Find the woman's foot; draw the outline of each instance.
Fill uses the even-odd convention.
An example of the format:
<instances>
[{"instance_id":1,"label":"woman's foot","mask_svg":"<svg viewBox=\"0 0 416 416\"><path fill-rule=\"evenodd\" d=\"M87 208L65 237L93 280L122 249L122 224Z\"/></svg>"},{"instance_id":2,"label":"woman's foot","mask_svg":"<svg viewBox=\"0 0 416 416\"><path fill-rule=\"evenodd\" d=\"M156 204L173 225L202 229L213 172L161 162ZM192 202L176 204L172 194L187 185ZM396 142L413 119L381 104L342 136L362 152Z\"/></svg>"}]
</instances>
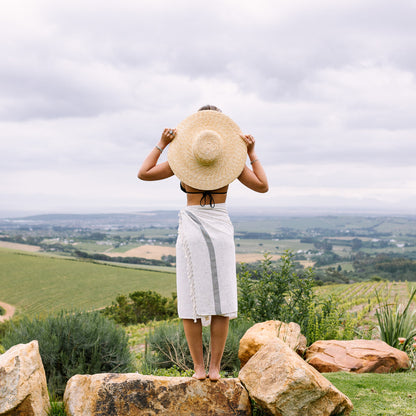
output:
<instances>
[{"instance_id":1,"label":"woman's foot","mask_svg":"<svg viewBox=\"0 0 416 416\"><path fill-rule=\"evenodd\" d=\"M203 380L206 379L206 374L205 367L201 366L196 366L198 367L194 367L194 369L195 373L193 374L192 378L199 380Z\"/></svg>"},{"instance_id":2,"label":"woman's foot","mask_svg":"<svg viewBox=\"0 0 416 416\"><path fill-rule=\"evenodd\" d=\"M212 381L218 381L221 377L220 373L218 372L220 371L210 371L208 375L209 379Z\"/></svg>"}]
</instances>

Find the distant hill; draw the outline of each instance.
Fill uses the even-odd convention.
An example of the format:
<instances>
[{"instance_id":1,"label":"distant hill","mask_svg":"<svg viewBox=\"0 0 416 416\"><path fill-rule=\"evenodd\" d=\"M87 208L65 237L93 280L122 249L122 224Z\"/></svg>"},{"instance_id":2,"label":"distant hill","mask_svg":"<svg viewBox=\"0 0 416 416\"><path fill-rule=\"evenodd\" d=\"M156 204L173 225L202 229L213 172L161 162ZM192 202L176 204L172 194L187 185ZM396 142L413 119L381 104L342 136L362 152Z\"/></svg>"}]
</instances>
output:
<instances>
[{"instance_id":1,"label":"distant hill","mask_svg":"<svg viewBox=\"0 0 416 416\"><path fill-rule=\"evenodd\" d=\"M121 213L99 214L47 214L5 219L0 219L0 225L11 225L13 224L20 225L24 224L29 225L46 225L55 226L89 228L100 227L140 227L144 226L165 227L176 226L178 221L178 211L150 211L145 212L126 214Z\"/></svg>"}]
</instances>

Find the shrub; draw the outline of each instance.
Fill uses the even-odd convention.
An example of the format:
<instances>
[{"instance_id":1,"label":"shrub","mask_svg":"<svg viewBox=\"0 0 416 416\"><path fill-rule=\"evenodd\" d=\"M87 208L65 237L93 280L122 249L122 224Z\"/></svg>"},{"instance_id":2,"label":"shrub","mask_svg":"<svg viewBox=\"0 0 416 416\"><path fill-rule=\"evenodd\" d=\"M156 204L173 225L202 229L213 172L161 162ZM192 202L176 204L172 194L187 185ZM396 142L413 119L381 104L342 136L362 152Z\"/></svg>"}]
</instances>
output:
<instances>
[{"instance_id":1,"label":"shrub","mask_svg":"<svg viewBox=\"0 0 416 416\"><path fill-rule=\"evenodd\" d=\"M172 298L167 298L154 291L137 291L130 294L126 297L125 295L120 295L116 298L116 302L102 311L104 315L118 323L125 325L142 323L146 323L152 320L164 320L173 317L177 315L176 294L172 294Z\"/></svg>"},{"instance_id":2,"label":"shrub","mask_svg":"<svg viewBox=\"0 0 416 416\"><path fill-rule=\"evenodd\" d=\"M146 350L144 356L142 372L149 373L154 373L156 369L176 367L179 371L188 371L193 368L193 364L184 332L182 322L172 321L171 322L162 324L153 329L149 334L146 340ZM231 373L239 370L240 365L238 357L239 341L252 323L249 321L239 318L230 321L229 331L224 351L222 362L222 370ZM203 327L203 339L204 361L206 364L209 359L209 347L210 333L209 327Z\"/></svg>"},{"instance_id":3,"label":"shrub","mask_svg":"<svg viewBox=\"0 0 416 416\"><path fill-rule=\"evenodd\" d=\"M1 306L0 307L0 316L7 314L6 313L5 309Z\"/></svg>"},{"instance_id":4,"label":"shrub","mask_svg":"<svg viewBox=\"0 0 416 416\"><path fill-rule=\"evenodd\" d=\"M150 372L154 369L161 368L169 368L175 366L181 370L186 371L192 368L192 361L186 339L182 323L176 321L172 321L161 324L151 330L146 338L144 360L144 370ZM206 353L206 341L204 336L204 353Z\"/></svg>"},{"instance_id":5,"label":"shrub","mask_svg":"<svg viewBox=\"0 0 416 416\"><path fill-rule=\"evenodd\" d=\"M312 288L314 284L311 268L304 271L296 271L292 252L286 251L275 267L267 254L261 264L253 271L243 268L238 275L239 293L239 310L240 314L255 322L259 322L278 319L284 322L295 321L301 326L302 332L307 333L308 317L313 296Z\"/></svg>"},{"instance_id":6,"label":"shrub","mask_svg":"<svg viewBox=\"0 0 416 416\"><path fill-rule=\"evenodd\" d=\"M376 310L376 316L379 324L380 338L391 346L405 350L416 335L416 310L411 311L410 308L412 301L416 294L416 288L414 288L406 306L400 305L393 305L386 302L382 303L378 293L376 290L376 294L378 302L378 307ZM403 338L402 342L399 342L399 338Z\"/></svg>"},{"instance_id":7,"label":"shrub","mask_svg":"<svg viewBox=\"0 0 416 416\"><path fill-rule=\"evenodd\" d=\"M128 346L128 338L123 329L116 327L115 323L110 321L98 313L83 313L79 312L69 313L62 312L56 315L50 315L45 318L38 318L30 319L26 317L10 326L3 339L2 343L7 348L19 343L27 343L33 340L38 340L40 353L48 382L48 388L51 394L58 397L62 396L67 380L75 374L92 374L106 372L123 372L133 370L132 359Z\"/></svg>"},{"instance_id":8,"label":"shrub","mask_svg":"<svg viewBox=\"0 0 416 416\"><path fill-rule=\"evenodd\" d=\"M356 324L350 316L344 312L339 310L337 299L330 296L322 301L316 301L310 304L307 327L305 334L308 344L309 345L318 340L330 340L328 339L344 340L353 339L356 328Z\"/></svg>"}]
</instances>

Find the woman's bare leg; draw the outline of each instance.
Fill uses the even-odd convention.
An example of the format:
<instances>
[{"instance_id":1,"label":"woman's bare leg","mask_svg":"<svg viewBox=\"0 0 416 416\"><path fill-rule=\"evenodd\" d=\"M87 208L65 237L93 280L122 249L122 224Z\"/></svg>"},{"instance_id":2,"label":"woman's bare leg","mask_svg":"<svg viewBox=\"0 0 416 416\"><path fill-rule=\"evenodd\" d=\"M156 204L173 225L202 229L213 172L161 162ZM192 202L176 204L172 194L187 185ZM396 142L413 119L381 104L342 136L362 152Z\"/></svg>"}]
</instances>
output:
<instances>
[{"instance_id":1,"label":"woman's bare leg","mask_svg":"<svg viewBox=\"0 0 416 416\"><path fill-rule=\"evenodd\" d=\"M209 368L209 376L210 380L214 381L219 380L220 376L220 371L221 361L223 354L227 336L228 335L229 319L228 317L218 316L211 316L211 356Z\"/></svg>"},{"instance_id":2,"label":"woman's bare leg","mask_svg":"<svg viewBox=\"0 0 416 416\"><path fill-rule=\"evenodd\" d=\"M202 327L201 320L199 319L195 323L193 319L183 319L183 323L185 334L190 351L192 359L193 359L195 373L193 377L197 379L205 379L206 377L203 354Z\"/></svg>"}]
</instances>

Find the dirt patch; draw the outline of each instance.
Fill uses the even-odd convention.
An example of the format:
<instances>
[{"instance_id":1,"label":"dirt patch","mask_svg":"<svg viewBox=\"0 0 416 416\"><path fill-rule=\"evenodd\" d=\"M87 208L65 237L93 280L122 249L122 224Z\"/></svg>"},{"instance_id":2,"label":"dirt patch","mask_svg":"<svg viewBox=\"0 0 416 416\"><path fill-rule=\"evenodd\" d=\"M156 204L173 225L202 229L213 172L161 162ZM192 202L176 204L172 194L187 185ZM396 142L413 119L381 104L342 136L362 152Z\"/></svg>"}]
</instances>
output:
<instances>
[{"instance_id":1,"label":"dirt patch","mask_svg":"<svg viewBox=\"0 0 416 416\"><path fill-rule=\"evenodd\" d=\"M129 250L123 253L107 252L106 250L105 254L112 257L139 257L149 259L155 259L160 260L164 256L171 255L176 257L176 251L175 247L164 246L148 245L144 245ZM265 256L261 253L236 253L236 261L239 262L250 263L263 260ZM277 260L281 257L278 255L273 255L271 260Z\"/></svg>"},{"instance_id":2,"label":"dirt patch","mask_svg":"<svg viewBox=\"0 0 416 416\"><path fill-rule=\"evenodd\" d=\"M1 241L0 242L0 247L12 249L17 250L32 252L36 252L42 250L39 246L24 244Z\"/></svg>"},{"instance_id":3,"label":"dirt patch","mask_svg":"<svg viewBox=\"0 0 416 416\"><path fill-rule=\"evenodd\" d=\"M6 314L4 315L0 315L0 322L2 322L9 319L14 315L15 311L15 307L9 304L2 302L0 302L0 306L6 311Z\"/></svg>"},{"instance_id":4,"label":"dirt patch","mask_svg":"<svg viewBox=\"0 0 416 416\"><path fill-rule=\"evenodd\" d=\"M304 260L300 260L299 263L305 268L313 267L315 263L314 261Z\"/></svg>"},{"instance_id":5,"label":"dirt patch","mask_svg":"<svg viewBox=\"0 0 416 416\"><path fill-rule=\"evenodd\" d=\"M116 253L106 252L105 254L112 257L139 257L149 259L155 259L160 260L164 256L171 255L176 257L176 251L175 247L163 246L147 245L143 245L127 251L123 253Z\"/></svg>"}]
</instances>

